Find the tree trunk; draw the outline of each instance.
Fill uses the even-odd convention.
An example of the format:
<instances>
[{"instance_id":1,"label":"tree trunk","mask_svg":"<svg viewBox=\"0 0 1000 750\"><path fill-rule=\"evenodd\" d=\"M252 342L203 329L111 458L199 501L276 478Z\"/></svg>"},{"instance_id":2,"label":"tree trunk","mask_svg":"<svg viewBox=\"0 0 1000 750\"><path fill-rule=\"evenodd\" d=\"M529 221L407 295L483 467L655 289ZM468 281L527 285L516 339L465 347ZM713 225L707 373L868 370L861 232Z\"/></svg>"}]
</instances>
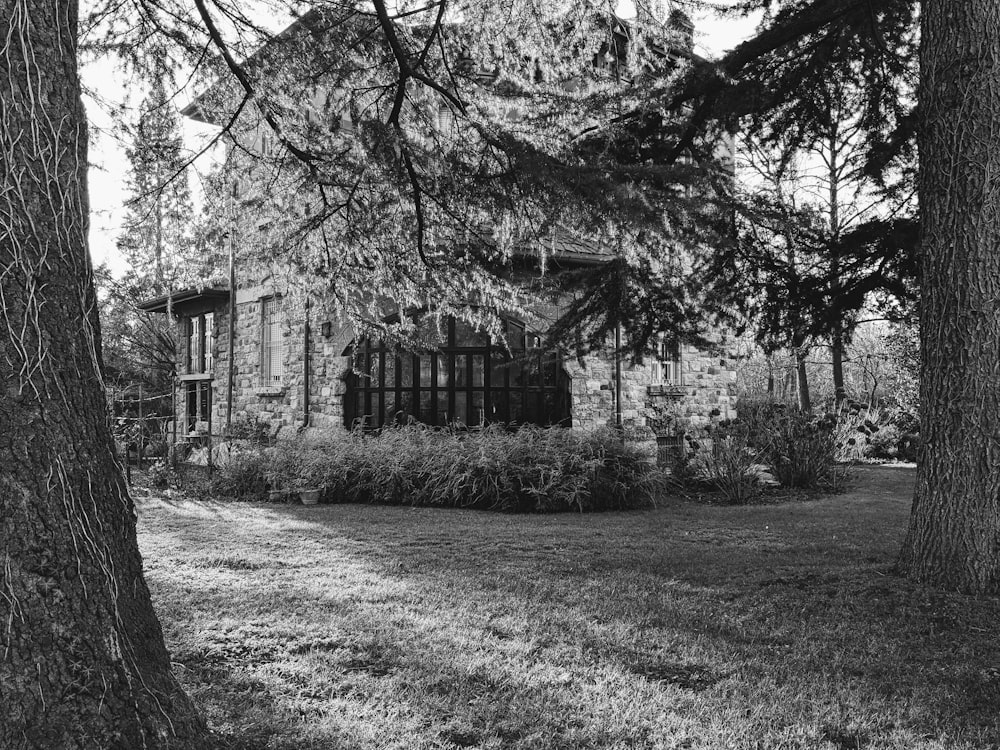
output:
<instances>
[{"instance_id":1,"label":"tree trunk","mask_svg":"<svg viewBox=\"0 0 1000 750\"><path fill-rule=\"evenodd\" d=\"M796 388L798 399L798 407L800 411L807 413L811 411L811 399L808 382L805 355L798 347L795 351L796 371Z\"/></svg>"},{"instance_id":2,"label":"tree trunk","mask_svg":"<svg viewBox=\"0 0 1000 750\"><path fill-rule=\"evenodd\" d=\"M95 293L87 248L86 129L77 76L77 5L55 0L0 0L0 253L0 573L0 748L203 748L204 723L172 676L160 626L153 612L136 542L135 516L113 448L102 384Z\"/></svg>"},{"instance_id":3,"label":"tree trunk","mask_svg":"<svg viewBox=\"0 0 1000 750\"><path fill-rule=\"evenodd\" d=\"M838 409L847 398L847 394L844 379L843 363L844 353L844 340L842 324L838 321L835 325L834 331L831 340L832 374L835 398L835 405Z\"/></svg>"},{"instance_id":4,"label":"tree trunk","mask_svg":"<svg viewBox=\"0 0 1000 750\"><path fill-rule=\"evenodd\" d=\"M917 581L972 592L1000 592L1000 302L1000 191L997 180L1000 163L1000 6L992 0L925 0L922 10L919 149L922 246L921 335L921 432L923 440L910 524L899 559L899 568Z\"/></svg>"}]
</instances>

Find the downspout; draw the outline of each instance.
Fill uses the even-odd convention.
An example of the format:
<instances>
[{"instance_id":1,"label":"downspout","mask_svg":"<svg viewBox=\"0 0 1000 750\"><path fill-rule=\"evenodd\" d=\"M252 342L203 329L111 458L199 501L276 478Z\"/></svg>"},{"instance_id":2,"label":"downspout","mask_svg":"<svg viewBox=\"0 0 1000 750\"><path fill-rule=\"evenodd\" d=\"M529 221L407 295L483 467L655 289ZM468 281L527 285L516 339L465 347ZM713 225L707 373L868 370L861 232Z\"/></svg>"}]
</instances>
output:
<instances>
[{"instance_id":1,"label":"downspout","mask_svg":"<svg viewBox=\"0 0 1000 750\"><path fill-rule=\"evenodd\" d=\"M615 424L618 429L623 428L622 409L622 385L621 340L621 325L616 323L615 334L615 350L614 354L615 374Z\"/></svg>"},{"instance_id":2,"label":"downspout","mask_svg":"<svg viewBox=\"0 0 1000 750\"><path fill-rule=\"evenodd\" d=\"M304 365L303 378L303 411L304 413L302 427L308 429L310 422L310 322L310 300L308 295L305 300L305 321L303 343L304 347L303 358Z\"/></svg>"},{"instance_id":3,"label":"downspout","mask_svg":"<svg viewBox=\"0 0 1000 750\"><path fill-rule=\"evenodd\" d=\"M227 387L226 433L231 435L231 429L233 406L233 398L235 371L235 351L236 297L235 259L234 240L233 235L235 231L235 226L232 211L232 202L230 202L229 260L229 286L230 290L229 307Z\"/></svg>"}]
</instances>

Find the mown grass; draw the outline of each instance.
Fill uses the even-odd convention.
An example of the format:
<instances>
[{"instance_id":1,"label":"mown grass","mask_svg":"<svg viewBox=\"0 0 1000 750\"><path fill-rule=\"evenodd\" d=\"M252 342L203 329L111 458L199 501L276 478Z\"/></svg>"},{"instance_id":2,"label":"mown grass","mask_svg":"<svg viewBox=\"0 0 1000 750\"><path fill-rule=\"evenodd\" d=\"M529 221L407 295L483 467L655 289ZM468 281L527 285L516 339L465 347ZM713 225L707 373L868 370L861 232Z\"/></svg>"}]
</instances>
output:
<instances>
[{"instance_id":1,"label":"mown grass","mask_svg":"<svg viewBox=\"0 0 1000 750\"><path fill-rule=\"evenodd\" d=\"M1000 748L1000 646L997 601L923 590L894 576L890 568L908 516L912 470L873 467L859 470L855 490L832 498L770 506L726 507L667 502L655 510L588 515L516 516L472 511L374 506L271 506L147 498L139 500L141 549L177 673L231 748L799 748Z\"/></svg>"}]
</instances>

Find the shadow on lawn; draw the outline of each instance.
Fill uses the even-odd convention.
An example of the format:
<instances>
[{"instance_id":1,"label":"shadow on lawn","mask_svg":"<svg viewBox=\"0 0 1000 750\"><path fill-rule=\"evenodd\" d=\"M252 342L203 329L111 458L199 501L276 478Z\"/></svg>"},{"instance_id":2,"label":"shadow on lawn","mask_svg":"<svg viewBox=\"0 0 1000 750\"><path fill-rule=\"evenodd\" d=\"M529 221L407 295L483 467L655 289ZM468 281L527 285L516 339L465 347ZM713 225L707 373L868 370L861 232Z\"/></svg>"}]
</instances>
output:
<instances>
[{"instance_id":1,"label":"shadow on lawn","mask_svg":"<svg viewBox=\"0 0 1000 750\"><path fill-rule=\"evenodd\" d=\"M593 516L501 516L482 512L353 506L297 507L224 506L206 514L181 506L162 511L158 539L164 550L184 549L175 578L158 577L157 598L181 603L178 622L201 622L201 633L173 632L179 674L233 749L428 747L576 748L685 746L818 748L964 748L1000 746L1000 649L998 600L979 599L925 590L891 574L892 557L903 528L912 469L878 470L871 496L850 495L804 506L740 509L700 508ZM220 551L218 528L224 528L229 552Z\"/></svg>"}]
</instances>

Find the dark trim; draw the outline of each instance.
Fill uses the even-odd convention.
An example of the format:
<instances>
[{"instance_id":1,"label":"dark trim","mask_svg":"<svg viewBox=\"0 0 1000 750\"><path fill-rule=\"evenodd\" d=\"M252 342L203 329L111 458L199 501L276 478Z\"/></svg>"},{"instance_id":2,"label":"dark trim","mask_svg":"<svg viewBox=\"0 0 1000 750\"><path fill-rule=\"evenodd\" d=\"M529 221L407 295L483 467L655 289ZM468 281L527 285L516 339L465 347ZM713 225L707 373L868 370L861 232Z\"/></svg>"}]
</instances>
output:
<instances>
[{"instance_id":1,"label":"dark trim","mask_svg":"<svg viewBox=\"0 0 1000 750\"><path fill-rule=\"evenodd\" d=\"M144 311L158 313L164 313L168 312L168 306L172 307L174 315L185 315L198 314L213 310L221 302L227 301L230 297L229 289L195 287L183 289L143 301L138 304L137 308Z\"/></svg>"}]
</instances>

